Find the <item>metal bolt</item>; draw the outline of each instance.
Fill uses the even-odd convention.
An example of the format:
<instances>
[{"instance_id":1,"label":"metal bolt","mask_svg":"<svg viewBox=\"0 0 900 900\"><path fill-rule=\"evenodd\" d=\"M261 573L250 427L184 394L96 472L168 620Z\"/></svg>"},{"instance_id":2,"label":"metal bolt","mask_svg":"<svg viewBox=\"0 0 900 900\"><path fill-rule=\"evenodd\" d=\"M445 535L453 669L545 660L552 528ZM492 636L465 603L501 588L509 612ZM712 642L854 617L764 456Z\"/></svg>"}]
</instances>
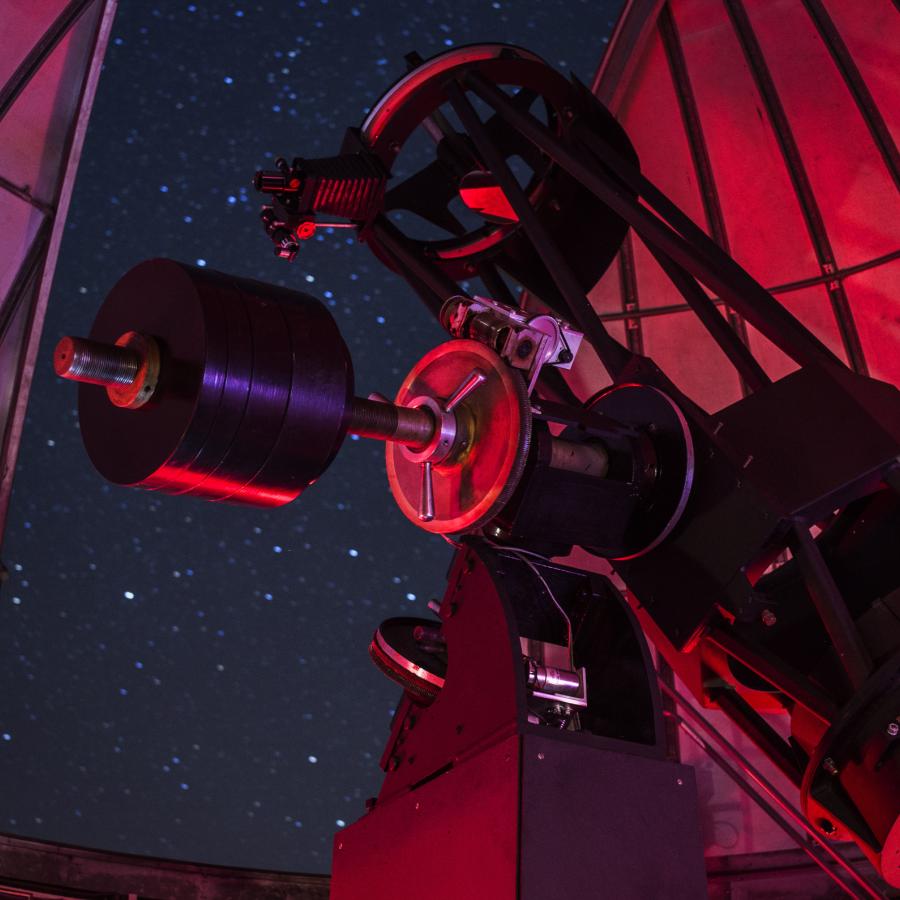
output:
<instances>
[{"instance_id":1,"label":"metal bolt","mask_svg":"<svg viewBox=\"0 0 900 900\"><path fill-rule=\"evenodd\" d=\"M433 520L435 515L434 494L432 474L432 463L426 460L422 465L422 476L418 515L419 520L423 522L429 522Z\"/></svg>"},{"instance_id":2,"label":"metal bolt","mask_svg":"<svg viewBox=\"0 0 900 900\"><path fill-rule=\"evenodd\" d=\"M768 627L774 626L777 622L777 616L769 609L764 609L761 614L761 620L764 625Z\"/></svg>"},{"instance_id":3,"label":"metal bolt","mask_svg":"<svg viewBox=\"0 0 900 900\"><path fill-rule=\"evenodd\" d=\"M890 722L887 727L887 734L891 737L896 737L900 732L900 725L896 722Z\"/></svg>"},{"instance_id":4,"label":"metal bolt","mask_svg":"<svg viewBox=\"0 0 900 900\"><path fill-rule=\"evenodd\" d=\"M526 359L531 353L534 347L533 342L527 339L525 339L519 343L516 349L516 354L519 359Z\"/></svg>"},{"instance_id":5,"label":"metal bolt","mask_svg":"<svg viewBox=\"0 0 900 900\"><path fill-rule=\"evenodd\" d=\"M487 376L482 370L475 368L469 373L457 387L446 402L444 407L447 412L452 412L458 404L462 401L477 388L486 381Z\"/></svg>"},{"instance_id":6,"label":"metal bolt","mask_svg":"<svg viewBox=\"0 0 900 900\"><path fill-rule=\"evenodd\" d=\"M537 755L538 760L544 760L545 756L546 755L542 752L539 752Z\"/></svg>"},{"instance_id":7,"label":"metal bolt","mask_svg":"<svg viewBox=\"0 0 900 900\"><path fill-rule=\"evenodd\" d=\"M679 786L683 786L684 782L682 778L677 778L675 783Z\"/></svg>"},{"instance_id":8,"label":"metal bolt","mask_svg":"<svg viewBox=\"0 0 900 900\"><path fill-rule=\"evenodd\" d=\"M838 768L833 758L827 756L823 761L822 766L825 771L832 775L838 775Z\"/></svg>"}]
</instances>

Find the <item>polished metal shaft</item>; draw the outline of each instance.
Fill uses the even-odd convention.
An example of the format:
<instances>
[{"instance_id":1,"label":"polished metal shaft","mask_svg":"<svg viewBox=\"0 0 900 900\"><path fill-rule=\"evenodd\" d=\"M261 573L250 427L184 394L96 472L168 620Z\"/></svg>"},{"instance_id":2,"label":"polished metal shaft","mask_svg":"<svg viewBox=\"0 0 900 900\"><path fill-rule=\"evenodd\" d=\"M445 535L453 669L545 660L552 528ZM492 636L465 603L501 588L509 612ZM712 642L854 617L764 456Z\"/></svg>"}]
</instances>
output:
<instances>
[{"instance_id":1,"label":"polished metal shaft","mask_svg":"<svg viewBox=\"0 0 900 900\"><path fill-rule=\"evenodd\" d=\"M356 397L352 402L350 421L348 432L361 436L392 441L413 446L424 446L432 439L435 429L435 420L431 412L425 408L402 407L388 401L367 399Z\"/></svg>"}]
</instances>

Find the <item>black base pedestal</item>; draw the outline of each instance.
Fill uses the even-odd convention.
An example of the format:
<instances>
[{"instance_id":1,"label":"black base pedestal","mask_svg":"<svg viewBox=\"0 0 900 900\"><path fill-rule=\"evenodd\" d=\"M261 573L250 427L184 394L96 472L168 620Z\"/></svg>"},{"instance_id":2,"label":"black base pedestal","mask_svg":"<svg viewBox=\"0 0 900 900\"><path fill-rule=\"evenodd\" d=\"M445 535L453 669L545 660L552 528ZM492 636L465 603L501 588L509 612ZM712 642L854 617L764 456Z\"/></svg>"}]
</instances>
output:
<instances>
[{"instance_id":1,"label":"black base pedestal","mask_svg":"<svg viewBox=\"0 0 900 900\"><path fill-rule=\"evenodd\" d=\"M612 742L536 729L508 737L454 764L449 770L381 804L335 837L331 900L461 900L581 900L588 897L616 900L702 900L707 894L693 770L686 766L618 749Z\"/></svg>"}]
</instances>

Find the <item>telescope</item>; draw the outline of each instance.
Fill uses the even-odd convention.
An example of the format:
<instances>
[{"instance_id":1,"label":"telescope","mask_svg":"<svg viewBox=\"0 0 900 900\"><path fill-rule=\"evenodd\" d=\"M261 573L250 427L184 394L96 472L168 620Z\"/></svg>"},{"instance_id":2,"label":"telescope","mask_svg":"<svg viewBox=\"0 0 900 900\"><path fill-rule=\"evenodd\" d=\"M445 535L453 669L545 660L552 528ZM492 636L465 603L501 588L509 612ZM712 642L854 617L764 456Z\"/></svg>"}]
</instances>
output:
<instances>
[{"instance_id":1,"label":"telescope","mask_svg":"<svg viewBox=\"0 0 900 900\"><path fill-rule=\"evenodd\" d=\"M626 133L592 94L521 47L489 44L454 49L429 60L408 56L409 72L386 92L332 158L282 160L253 179L266 201L260 218L277 256L292 261L318 227L345 226L408 283L449 334L396 385L369 385L358 395L350 352L326 306L307 294L169 260L150 260L130 270L111 290L86 337L63 337L53 356L57 374L78 381L81 429L87 453L102 476L116 484L260 507L288 504L323 476L348 434L382 441L392 498L411 523L455 545L447 592L431 618L391 619L377 627L369 650L377 666L405 689L384 755L385 782L376 804L335 840L333 896L421 897L404 860L425 858L423 876L439 882L449 853L475 854L499 884L519 883L522 897L539 895L548 873L538 860L553 857L558 896L590 896L589 875L625 885L649 847L663 861L645 896L678 882L687 898L704 889L690 768L665 760L661 696L644 633L702 706L722 710L794 786L810 832L821 842L854 840L890 884L900 885L900 573L895 549L900 525L900 396L894 387L851 370L644 176ZM707 412L650 359L616 340L590 305L589 291L612 261L630 227L646 246L741 379L743 398L721 410ZM724 303L794 362L795 370L775 380L718 308ZM404 152L425 135L429 161L397 183ZM508 867L490 848L491 831L520 848ZM598 559L596 570L561 562L575 547ZM781 712L790 724L786 738L764 716ZM441 844L449 807L457 831ZM625 591L598 571L611 565Z\"/></svg>"}]
</instances>

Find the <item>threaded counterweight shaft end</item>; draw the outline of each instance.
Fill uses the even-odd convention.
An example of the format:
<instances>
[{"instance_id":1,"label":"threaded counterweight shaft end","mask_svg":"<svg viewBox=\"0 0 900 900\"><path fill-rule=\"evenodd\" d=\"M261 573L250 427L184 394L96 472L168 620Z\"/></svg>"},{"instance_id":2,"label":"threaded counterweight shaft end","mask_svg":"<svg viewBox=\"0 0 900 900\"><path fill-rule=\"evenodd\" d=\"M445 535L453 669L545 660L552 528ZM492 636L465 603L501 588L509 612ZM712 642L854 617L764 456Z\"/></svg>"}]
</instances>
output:
<instances>
[{"instance_id":1,"label":"threaded counterweight shaft end","mask_svg":"<svg viewBox=\"0 0 900 900\"><path fill-rule=\"evenodd\" d=\"M83 338L67 336L59 341L54 352L54 368L57 375L71 380L110 387L121 385L129 385L133 383L141 366L141 359L138 353L128 348L98 342Z\"/></svg>"},{"instance_id":2,"label":"threaded counterweight shaft end","mask_svg":"<svg viewBox=\"0 0 900 900\"><path fill-rule=\"evenodd\" d=\"M427 444L434 434L435 426L434 418L428 410L402 407L389 402L379 402L358 397L353 399L349 429L350 433L382 440L387 440L415 446L421 446Z\"/></svg>"}]
</instances>

